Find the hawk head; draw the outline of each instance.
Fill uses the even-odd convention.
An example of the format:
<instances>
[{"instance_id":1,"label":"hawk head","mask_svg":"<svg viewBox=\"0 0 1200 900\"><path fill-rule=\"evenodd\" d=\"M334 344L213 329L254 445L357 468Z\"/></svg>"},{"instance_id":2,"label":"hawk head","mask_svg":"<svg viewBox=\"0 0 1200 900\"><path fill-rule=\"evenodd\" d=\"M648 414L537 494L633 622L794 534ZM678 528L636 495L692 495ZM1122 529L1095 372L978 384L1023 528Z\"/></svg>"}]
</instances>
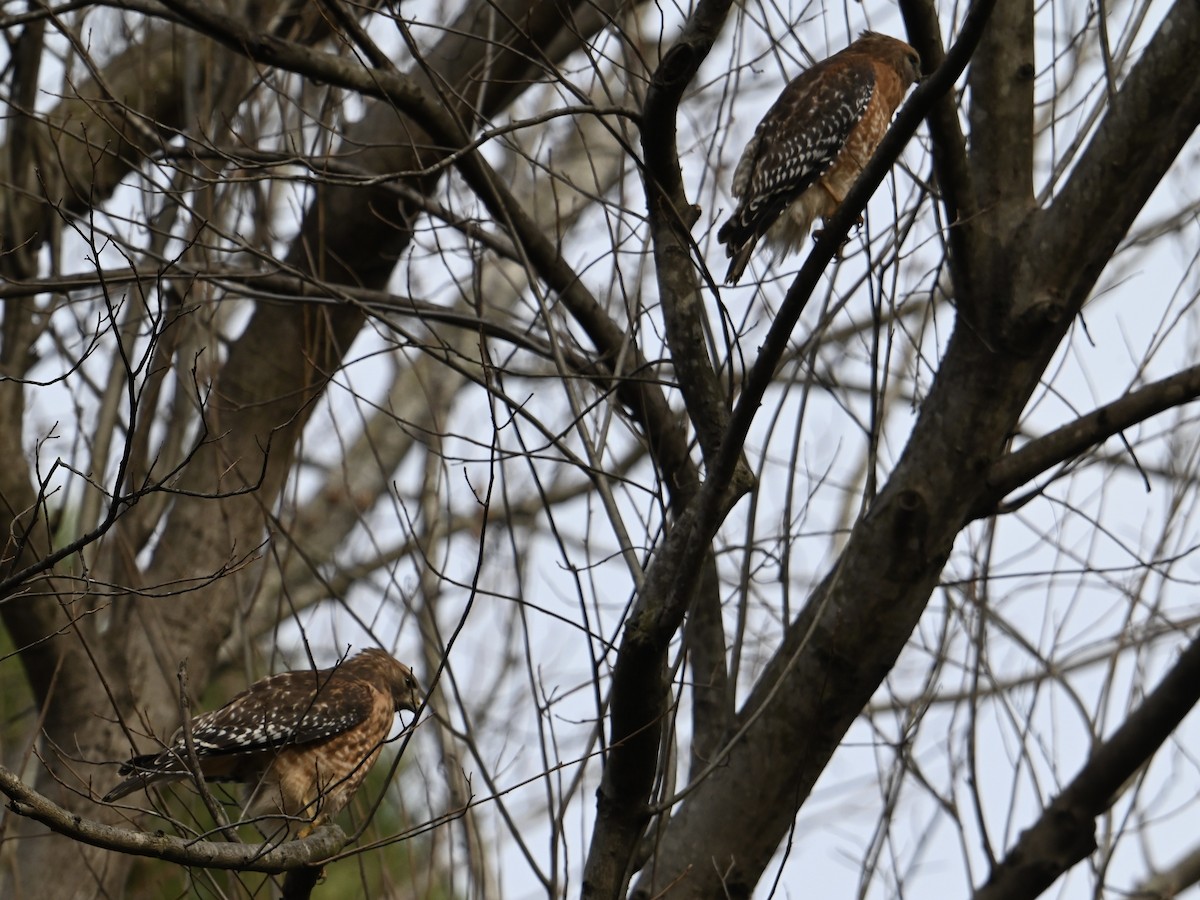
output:
<instances>
[{"instance_id":1,"label":"hawk head","mask_svg":"<svg viewBox=\"0 0 1200 900\"><path fill-rule=\"evenodd\" d=\"M416 712L425 698L412 671L406 666L381 649L371 648L359 652L355 658L379 670L384 677L391 691L396 712L405 711Z\"/></svg>"}]
</instances>

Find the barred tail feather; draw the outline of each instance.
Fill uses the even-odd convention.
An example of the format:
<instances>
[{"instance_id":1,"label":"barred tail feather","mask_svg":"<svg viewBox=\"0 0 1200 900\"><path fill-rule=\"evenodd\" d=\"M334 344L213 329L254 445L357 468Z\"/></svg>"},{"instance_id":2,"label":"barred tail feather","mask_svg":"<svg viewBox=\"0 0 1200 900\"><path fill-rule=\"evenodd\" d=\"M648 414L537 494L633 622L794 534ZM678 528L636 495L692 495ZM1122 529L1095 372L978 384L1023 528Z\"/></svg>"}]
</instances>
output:
<instances>
[{"instance_id":1,"label":"barred tail feather","mask_svg":"<svg viewBox=\"0 0 1200 900\"><path fill-rule=\"evenodd\" d=\"M727 256L732 258L724 281L725 285L734 285L739 280L747 265L760 236L753 224L742 220L742 209L738 208L719 230L717 236L718 241L725 245Z\"/></svg>"},{"instance_id":2,"label":"barred tail feather","mask_svg":"<svg viewBox=\"0 0 1200 900\"><path fill-rule=\"evenodd\" d=\"M174 772L168 773L157 773L141 771L115 785L102 799L102 803L111 803L139 790L147 788L158 783L181 779L185 773Z\"/></svg>"},{"instance_id":3,"label":"barred tail feather","mask_svg":"<svg viewBox=\"0 0 1200 900\"><path fill-rule=\"evenodd\" d=\"M735 250L732 244L728 247L732 257L724 280L725 284L731 286L737 284L749 262L757 241L752 235L748 240Z\"/></svg>"},{"instance_id":4,"label":"barred tail feather","mask_svg":"<svg viewBox=\"0 0 1200 900\"><path fill-rule=\"evenodd\" d=\"M105 803L110 803L127 795L160 782L178 779L187 774L175 759L164 760L162 754L148 754L134 757L119 767L118 775L129 776L112 788L101 800Z\"/></svg>"}]
</instances>

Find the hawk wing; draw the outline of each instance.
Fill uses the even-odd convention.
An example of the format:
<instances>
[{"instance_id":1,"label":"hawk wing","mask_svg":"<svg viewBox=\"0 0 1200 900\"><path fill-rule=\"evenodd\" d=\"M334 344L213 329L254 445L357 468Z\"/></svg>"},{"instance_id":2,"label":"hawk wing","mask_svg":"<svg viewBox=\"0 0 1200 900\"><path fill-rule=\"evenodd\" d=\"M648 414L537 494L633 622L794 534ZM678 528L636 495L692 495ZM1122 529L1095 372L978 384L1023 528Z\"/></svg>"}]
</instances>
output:
<instances>
[{"instance_id":1,"label":"hawk wing","mask_svg":"<svg viewBox=\"0 0 1200 900\"><path fill-rule=\"evenodd\" d=\"M363 681L339 678L336 670L286 672L263 679L232 699L225 706L196 718L191 729L197 756L249 753L290 745L309 743L339 734L363 722L371 712L373 688ZM173 749L181 750L185 747L181 731L172 740Z\"/></svg>"}]
</instances>

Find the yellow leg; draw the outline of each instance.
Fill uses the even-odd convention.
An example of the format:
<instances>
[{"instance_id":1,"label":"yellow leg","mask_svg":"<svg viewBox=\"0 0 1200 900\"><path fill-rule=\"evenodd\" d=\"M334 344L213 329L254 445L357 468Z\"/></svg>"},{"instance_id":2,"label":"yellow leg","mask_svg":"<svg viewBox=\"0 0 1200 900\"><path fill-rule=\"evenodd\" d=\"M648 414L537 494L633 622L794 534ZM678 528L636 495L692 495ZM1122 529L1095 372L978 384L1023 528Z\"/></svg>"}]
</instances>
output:
<instances>
[{"instance_id":1,"label":"yellow leg","mask_svg":"<svg viewBox=\"0 0 1200 900\"><path fill-rule=\"evenodd\" d=\"M296 834L296 839L303 839L312 835L317 829L325 824L325 816L322 812L318 812L309 823L305 824Z\"/></svg>"}]
</instances>

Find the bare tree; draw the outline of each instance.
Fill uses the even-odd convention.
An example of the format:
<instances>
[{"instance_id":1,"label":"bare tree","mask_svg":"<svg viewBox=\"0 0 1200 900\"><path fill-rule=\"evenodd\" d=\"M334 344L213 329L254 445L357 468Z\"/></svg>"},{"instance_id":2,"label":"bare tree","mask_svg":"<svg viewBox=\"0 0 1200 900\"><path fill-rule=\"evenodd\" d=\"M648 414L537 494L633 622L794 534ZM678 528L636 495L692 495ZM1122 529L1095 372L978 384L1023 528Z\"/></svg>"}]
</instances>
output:
<instances>
[{"instance_id":1,"label":"bare tree","mask_svg":"<svg viewBox=\"0 0 1200 900\"><path fill-rule=\"evenodd\" d=\"M5 8L0 227L0 494L9 525L0 571L6 717L0 771L6 896L109 896L146 888L240 897L291 871L285 894L304 896L324 860L333 894L745 897L821 884L823 893L1034 896L1064 875L1074 892L1168 896L1194 882L1194 852L1171 826L1195 814L1200 768L1178 735L1200 692L1191 589L1196 546L1196 242L1200 13L1193 1L1021 2L765 5L490 0L487 4L122 2L106 6L30 2ZM100 803L120 760L166 741L191 705L217 703L266 670L326 663L364 644L382 645L418 668L437 712L404 734L338 829L280 845L260 844L219 792L186 785L117 806ZM717 287L732 164L785 80L866 28L902 35L921 53L924 74L856 188L800 258L757 256L739 289Z\"/></svg>"}]
</instances>

